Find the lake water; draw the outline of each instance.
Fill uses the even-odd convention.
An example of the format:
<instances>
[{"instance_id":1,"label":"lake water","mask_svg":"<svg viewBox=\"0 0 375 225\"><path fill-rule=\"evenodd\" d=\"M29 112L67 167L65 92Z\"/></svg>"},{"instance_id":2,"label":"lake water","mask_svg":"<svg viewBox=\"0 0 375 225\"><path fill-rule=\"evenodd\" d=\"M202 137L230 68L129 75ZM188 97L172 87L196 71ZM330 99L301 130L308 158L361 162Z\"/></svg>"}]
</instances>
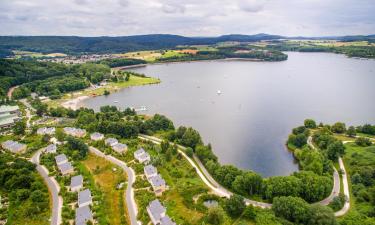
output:
<instances>
[{"instance_id":1,"label":"lake water","mask_svg":"<svg viewBox=\"0 0 375 225\"><path fill-rule=\"evenodd\" d=\"M312 118L319 122L332 123L338 121L344 121L349 125L359 125L365 123L375 123L375 60L365 60L348 58L343 55L324 53L288 53L289 60L281 62L219 61L199 62L191 62L156 65L151 65L133 70L151 76L158 77L162 80L161 84L124 89L109 96L102 96L86 100L83 105L96 109L104 105L116 105L122 108L146 106L149 114L159 113L167 116L173 120L176 125L192 126L200 132L205 142L212 144L215 153L219 158L220 162L227 164L233 164L241 168L251 169L265 176L286 175L298 170L298 166L294 163L293 156L287 150L284 144L292 128L302 124L305 118ZM223 94L216 94L219 89Z\"/></svg>"}]
</instances>

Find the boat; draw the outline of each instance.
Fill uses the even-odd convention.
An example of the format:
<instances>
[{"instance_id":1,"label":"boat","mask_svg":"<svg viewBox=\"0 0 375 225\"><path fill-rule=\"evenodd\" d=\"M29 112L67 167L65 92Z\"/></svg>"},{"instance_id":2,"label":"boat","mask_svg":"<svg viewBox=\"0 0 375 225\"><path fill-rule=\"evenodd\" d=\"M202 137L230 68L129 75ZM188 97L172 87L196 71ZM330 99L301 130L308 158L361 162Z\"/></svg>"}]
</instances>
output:
<instances>
[{"instance_id":1,"label":"boat","mask_svg":"<svg viewBox=\"0 0 375 225\"><path fill-rule=\"evenodd\" d=\"M114 103L118 103L117 99L116 101L115 99Z\"/></svg>"},{"instance_id":2,"label":"boat","mask_svg":"<svg viewBox=\"0 0 375 225\"><path fill-rule=\"evenodd\" d=\"M222 94L222 93L219 89L217 92L218 95Z\"/></svg>"}]
</instances>

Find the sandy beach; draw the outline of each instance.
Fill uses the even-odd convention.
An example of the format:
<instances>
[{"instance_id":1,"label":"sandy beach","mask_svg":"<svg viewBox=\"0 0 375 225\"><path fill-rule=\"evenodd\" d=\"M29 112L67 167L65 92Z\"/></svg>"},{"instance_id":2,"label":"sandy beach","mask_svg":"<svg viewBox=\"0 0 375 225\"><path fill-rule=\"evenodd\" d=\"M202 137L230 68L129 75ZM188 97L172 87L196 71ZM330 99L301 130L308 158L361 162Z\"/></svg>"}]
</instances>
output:
<instances>
[{"instance_id":1,"label":"sandy beach","mask_svg":"<svg viewBox=\"0 0 375 225\"><path fill-rule=\"evenodd\" d=\"M79 97L69 100L63 103L62 102L62 106L69 109L76 110L79 108L79 103L84 100L89 98L89 96L79 96Z\"/></svg>"}]
</instances>

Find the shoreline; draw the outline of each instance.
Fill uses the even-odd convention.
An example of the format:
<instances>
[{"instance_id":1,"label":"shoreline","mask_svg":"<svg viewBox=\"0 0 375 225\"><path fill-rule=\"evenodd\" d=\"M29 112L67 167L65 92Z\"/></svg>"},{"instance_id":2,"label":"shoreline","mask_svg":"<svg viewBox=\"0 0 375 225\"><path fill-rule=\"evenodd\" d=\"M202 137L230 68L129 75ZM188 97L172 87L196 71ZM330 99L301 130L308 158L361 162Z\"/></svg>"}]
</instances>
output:
<instances>
[{"instance_id":1,"label":"shoreline","mask_svg":"<svg viewBox=\"0 0 375 225\"><path fill-rule=\"evenodd\" d=\"M79 96L75 98L74 98L62 103L61 106L67 109L77 110L79 107L81 102L91 97L85 95L83 96Z\"/></svg>"}]
</instances>

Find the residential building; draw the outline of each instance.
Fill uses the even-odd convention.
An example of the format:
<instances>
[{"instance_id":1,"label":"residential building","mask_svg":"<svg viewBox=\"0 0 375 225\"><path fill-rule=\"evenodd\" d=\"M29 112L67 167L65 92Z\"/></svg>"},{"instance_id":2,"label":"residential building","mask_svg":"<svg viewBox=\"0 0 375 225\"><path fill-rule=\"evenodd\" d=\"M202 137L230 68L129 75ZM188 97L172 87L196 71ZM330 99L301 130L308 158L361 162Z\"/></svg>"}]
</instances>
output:
<instances>
[{"instance_id":1,"label":"residential building","mask_svg":"<svg viewBox=\"0 0 375 225\"><path fill-rule=\"evenodd\" d=\"M147 179L151 178L152 177L157 175L157 168L152 165L148 165L144 167L144 173Z\"/></svg>"},{"instance_id":2,"label":"residential building","mask_svg":"<svg viewBox=\"0 0 375 225\"><path fill-rule=\"evenodd\" d=\"M81 175L76 175L78 176L74 176L71 178L70 191L75 192L80 190L83 186L83 176Z\"/></svg>"},{"instance_id":3,"label":"residential building","mask_svg":"<svg viewBox=\"0 0 375 225\"><path fill-rule=\"evenodd\" d=\"M112 146L112 148L113 150L119 153L122 153L126 151L127 150L127 146L126 144L118 143Z\"/></svg>"},{"instance_id":4,"label":"residential building","mask_svg":"<svg viewBox=\"0 0 375 225\"><path fill-rule=\"evenodd\" d=\"M45 134L49 135L53 135L55 132L55 128L53 127L48 127L50 128L46 127L42 127L44 128L40 128L37 130L37 134L40 135L47 135Z\"/></svg>"},{"instance_id":5,"label":"residential building","mask_svg":"<svg viewBox=\"0 0 375 225\"><path fill-rule=\"evenodd\" d=\"M1 106L0 107L0 128L8 128L12 127L15 123L21 119L21 114L18 106L3 105Z\"/></svg>"},{"instance_id":6,"label":"residential building","mask_svg":"<svg viewBox=\"0 0 375 225\"><path fill-rule=\"evenodd\" d=\"M94 141L104 140L102 139L104 139L104 135L100 133L96 132L94 134L93 132L90 136L90 139Z\"/></svg>"},{"instance_id":7,"label":"residential building","mask_svg":"<svg viewBox=\"0 0 375 225\"><path fill-rule=\"evenodd\" d=\"M56 164L59 165L63 164L69 161L68 160L68 159L65 154L59 154L61 155L57 155L55 158Z\"/></svg>"},{"instance_id":8,"label":"residential building","mask_svg":"<svg viewBox=\"0 0 375 225\"><path fill-rule=\"evenodd\" d=\"M89 189L85 189L85 190L79 192L78 197L78 206L80 207L87 206L92 204L92 198L91 193Z\"/></svg>"},{"instance_id":9,"label":"residential building","mask_svg":"<svg viewBox=\"0 0 375 225\"><path fill-rule=\"evenodd\" d=\"M75 225L86 225L88 221L94 222L93 221L93 217L92 212L89 206L87 204L86 206L80 207L76 209Z\"/></svg>"},{"instance_id":10,"label":"residential building","mask_svg":"<svg viewBox=\"0 0 375 225\"><path fill-rule=\"evenodd\" d=\"M26 151L28 145L22 144L16 141L9 140L2 143L2 148L9 151L13 153L21 153Z\"/></svg>"},{"instance_id":11,"label":"residential building","mask_svg":"<svg viewBox=\"0 0 375 225\"><path fill-rule=\"evenodd\" d=\"M162 204L161 204L159 200L158 201L157 199L151 202L150 202L146 209L148 213L152 223L155 225L160 225L161 221L161 218L165 216L166 214L166 210Z\"/></svg>"},{"instance_id":12,"label":"residential building","mask_svg":"<svg viewBox=\"0 0 375 225\"><path fill-rule=\"evenodd\" d=\"M108 138L105 140L105 144L111 146L111 147L117 144L118 144L118 140L114 138Z\"/></svg>"},{"instance_id":13,"label":"residential building","mask_svg":"<svg viewBox=\"0 0 375 225\"><path fill-rule=\"evenodd\" d=\"M48 153L56 153L57 149L57 148L56 144L51 144L49 145L45 148L45 152Z\"/></svg>"},{"instance_id":14,"label":"residential building","mask_svg":"<svg viewBox=\"0 0 375 225\"><path fill-rule=\"evenodd\" d=\"M60 164L59 163L58 168L60 172L63 176L74 173L74 169L70 162L66 162L62 164Z\"/></svg>"},{"instance_id":15,"label":"residential building","mask_svg":"<svg viewBox=\"0 0 375 225\"><path fill-rule=\"evenodd\" d=\"M86 130L78 128L70 127L66 127L63 129L66 134L76 137L79 137L80 138L85 136L86 134Z\"/></svg>"},{"instance_id":16,"label":"residential building","mask_svg":"<svg viewBox=\"0 0 375 225\"><path fill-rule=\"evenodd\" d=\"M169 216L165 215L167 216L162 217L160 221L160 225L176 225L176 223L172 221L172 220Z\"/></svg>"},{"instance_id":17,"label":"residential building","mask_svg":"<svg viewBox=\"0 0 375 225\"><path fill-rule=\"evenodd\" d=\"M148 163L151 159L149 154L142 148L141 148L139 149L138 150L134 152L134 158L139 161L137 162L144 163Z\"/></svg>"},{"instance_id":18,"label":"residential building","mask_svg":"<svg viewBox=\"0 0 375 225\"><path fill-rule=\"evenodd\" d=\"M170 217L166 215L166 211L165 207L161 204L159 200L158 201L157 199L151 202L150 202L146 209L151 220L152 224L157 225L176 225L176 223L172 221Z\"/></svg>"},{"instance_id":19,"label":"residential building","mask_svg":"<svg viewBox=\"0 0 375 225\"><path fill-rule=\"evenodd\" d=\"M161 196L162 194L166 189L166 184L164 179L158 174L158 175L150 177L148 180L150 183L156 196Z\"/></svg>"}]
</instances>

